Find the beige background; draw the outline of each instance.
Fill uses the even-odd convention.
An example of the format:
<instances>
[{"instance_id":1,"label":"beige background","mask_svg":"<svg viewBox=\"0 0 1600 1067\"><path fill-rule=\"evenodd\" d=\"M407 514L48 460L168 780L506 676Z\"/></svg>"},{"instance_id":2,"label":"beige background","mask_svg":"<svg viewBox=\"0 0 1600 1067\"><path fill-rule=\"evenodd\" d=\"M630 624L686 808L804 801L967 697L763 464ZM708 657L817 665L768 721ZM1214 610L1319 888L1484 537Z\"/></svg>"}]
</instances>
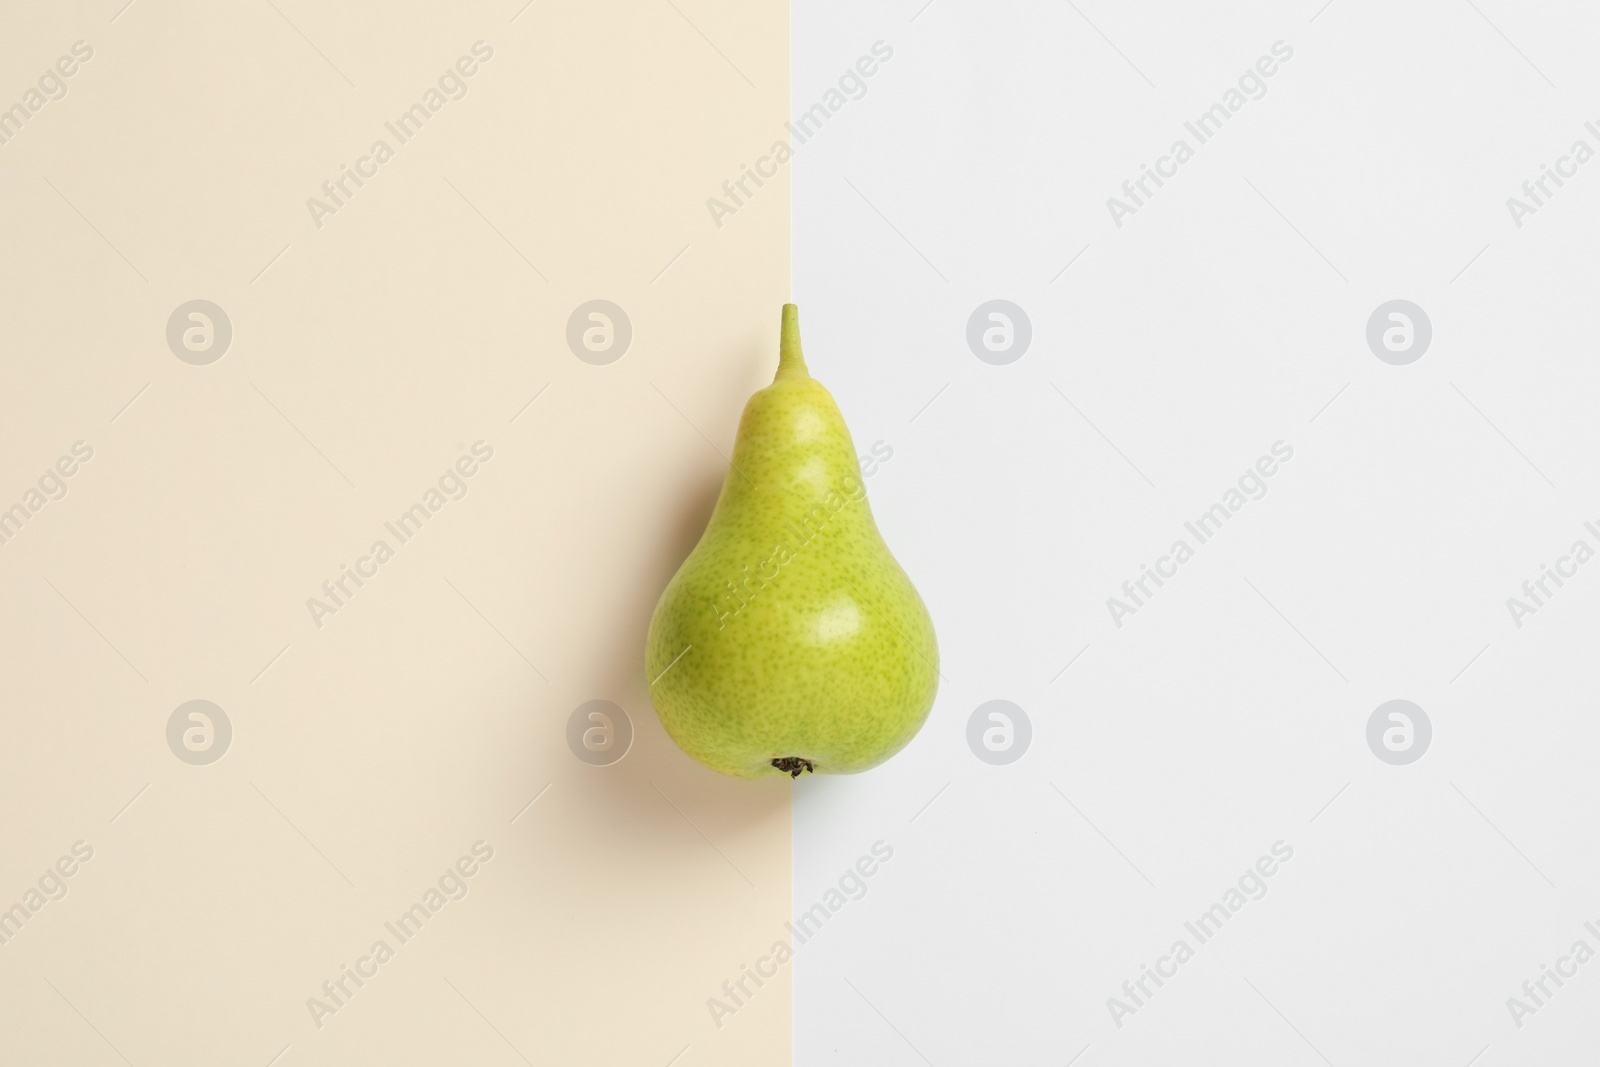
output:
<instances>
[{"instance_id":1,"label":"beige background","mask_svg":"<svg viewBox=\"0 0 1600 1067\"><path fill-rule=\"evenodd\" d=\"M349 5L112 1L5 7L0 17L0 106L10 106L78 39L95 55L0 153L0 278L5 326L0 403L0 508L12 505L80 438L95 455L0 553L0 909L14 903L80 838L95 855L0 953L0 1047L8 1064L788 1063L790 1042L787 972L719 1031L704 1002L783 931L790 886L789 784L725 781L685 759L662 734L647 701L641 654L650 607L708 513L743 399L771 370L779 305L788 295L788 192L782 177L718 231L704 200L779 134L787 103L787 9L717 0ZM350 962L480 838L495 857L320 1030L305 1002ZM373 541L478 439L495 457L320 630L304 603ZM619 703L637 734L629 756L607 769L579 763L564 742L568 714L595 697ZM562 339L569 312L593 297L620 303L635 327L631 350L610 367L580 363ZM163 338L172 309L194 297L216 301L232 319L232 348L209 367L179 362ZM165 724L178 704L198 697L225 708L236 734L219 763L190 767L167 749ZM410 143L398 146L383 129L480 39L495 55ZM319 230L304 202L382 136L397 155Z\"/></svg>"}]
</instances>

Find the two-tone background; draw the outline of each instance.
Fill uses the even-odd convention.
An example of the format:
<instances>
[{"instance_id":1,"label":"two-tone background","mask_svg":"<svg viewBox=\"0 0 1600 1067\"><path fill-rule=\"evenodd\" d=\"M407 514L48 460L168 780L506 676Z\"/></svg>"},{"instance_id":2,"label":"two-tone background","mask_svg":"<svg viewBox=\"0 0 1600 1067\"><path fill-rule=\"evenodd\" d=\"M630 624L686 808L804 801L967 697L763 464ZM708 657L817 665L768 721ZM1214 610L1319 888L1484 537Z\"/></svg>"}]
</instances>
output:
<instances>
[{"instance_id":1,"label":"two-tone background","mask_svg":"<svg viewBox=\"0 0 1600 1067\"><path fill-rule=\"evenodd\" d=\"M741 5L704 0L364 6L99 0L0 13L0 1062L23 1064L713 1064L1576 1063L1596 1044L1600 978L1595 612L1600 589L1591 246L1600 220L1600 21L1572 3L1004 4ZM808 360L850 419L877 521L934 613L945 681L925 732L896 760L860 778L735 783L692 764L662 734L647 700L642 638L656 596L709 514L744 398L771 376L779 304L801 304Z\"/></svg>"}]
</instances>

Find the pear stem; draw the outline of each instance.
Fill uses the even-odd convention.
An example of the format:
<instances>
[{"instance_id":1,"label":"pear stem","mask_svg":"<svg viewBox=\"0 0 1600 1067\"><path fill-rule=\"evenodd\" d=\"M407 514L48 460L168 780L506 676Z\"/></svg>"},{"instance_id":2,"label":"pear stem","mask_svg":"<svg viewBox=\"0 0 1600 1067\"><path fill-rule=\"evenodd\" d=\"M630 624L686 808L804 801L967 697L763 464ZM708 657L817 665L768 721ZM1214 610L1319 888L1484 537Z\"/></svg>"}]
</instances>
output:
<instances>
[{"instance_id":1,"label":"pear stem","mask_svg":"<svg viewBox=\"0 0 1600 1067\"><path fill-rule=\"evenodd\" d=\"M809 379L810 376L802 353L798 321L798 309L796 304L783 304L781 320L780 360L774 381L789 379Z\"/></svg>"}]
</instances>

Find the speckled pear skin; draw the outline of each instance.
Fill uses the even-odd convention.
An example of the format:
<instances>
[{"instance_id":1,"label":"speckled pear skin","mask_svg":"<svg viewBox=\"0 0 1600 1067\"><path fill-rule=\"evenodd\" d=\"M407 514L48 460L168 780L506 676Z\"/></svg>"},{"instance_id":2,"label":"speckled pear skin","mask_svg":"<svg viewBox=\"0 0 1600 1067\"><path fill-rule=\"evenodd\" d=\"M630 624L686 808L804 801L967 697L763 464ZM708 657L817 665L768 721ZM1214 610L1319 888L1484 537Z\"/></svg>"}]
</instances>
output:
<instances>
[{"instance_id":1,"label":"speckled pear skin","mask_svg":"<svg viewBox=\"0 0 1600 1067\"><path fill-rule=\"evenodd\" d=\"M703 536L663 592L652 617L645 654L651 697L665 730L688 755L716 771L743 779L802 773L857 773L884 762L912 739L930 713L939 681L937 644L931 618L920 596L885 544L872 518L850 433L832 396L807 370L800 348L797 308L783 308L779 367L773 384L752 395L741 417L731 466Z\"/></svg>"}]
</instances>

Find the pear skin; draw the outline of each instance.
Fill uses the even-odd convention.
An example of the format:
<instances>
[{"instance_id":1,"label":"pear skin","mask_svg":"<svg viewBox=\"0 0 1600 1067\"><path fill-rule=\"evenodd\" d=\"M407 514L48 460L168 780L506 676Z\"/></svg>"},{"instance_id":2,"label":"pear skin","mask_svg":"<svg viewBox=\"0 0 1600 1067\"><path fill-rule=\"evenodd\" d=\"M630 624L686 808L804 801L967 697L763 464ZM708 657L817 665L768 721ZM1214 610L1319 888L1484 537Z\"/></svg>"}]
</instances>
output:
<instances>
[{"instance_id":1,"label":"pear skin","mask_svg":"<svg viewBox=\"0 0 1600 1067\"><path fill-rule=\"evenodd\" d=\"M878 765L907 745L932 709L939 681L937 644L931 618L914 586L888 549L873 520L851 435L833 397L807 370L800 346L797 307L783 307L779 364L773 383L751 396L741 417L732 462L706 530L659 598L647 635L646 664L652 702L667 733L692 758L721 773L745 779L807 773L856 773Z\"/></svg>"}]
</instances>

